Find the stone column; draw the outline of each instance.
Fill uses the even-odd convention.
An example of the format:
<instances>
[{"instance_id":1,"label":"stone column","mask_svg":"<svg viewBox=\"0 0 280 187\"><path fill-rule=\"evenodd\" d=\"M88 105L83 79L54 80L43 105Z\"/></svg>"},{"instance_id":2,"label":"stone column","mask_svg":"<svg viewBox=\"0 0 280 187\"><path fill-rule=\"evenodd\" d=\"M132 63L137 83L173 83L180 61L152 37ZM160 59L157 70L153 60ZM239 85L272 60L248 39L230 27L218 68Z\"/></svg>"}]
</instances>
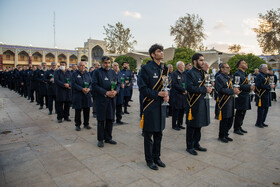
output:
<instances>
[{"instance_id":1,"label":"stone column","mask_svg":"<svg viewBox=\"0 0 280 187\"><path fill-rule=\"evenodd\" d=\"M55 62L58 63L58 58L57 51L55 51Z\"/></svg>"},{"instance_id":2,"label":"stone column","mask_svg":"<svg viewBox=\"0 0 280 187\"><path fill-rule=\"evenodd\" d=\"M16 67L18 63L18 51L19 50L15 49L15 60L14 67Z\"/></svg>"},{"instance_id":3,"label":"stone column","mask_svg":"<svg viewBox=\"0 0 280 187\"><path fill-rule=\"evenodd\" d=\"M92 66L92 62L91 51L90 46L89 44L88 55L88 68Z\"/></svg>"},{"instance_id":4,"label":"stone column","mask_svg":"<svg viewBox=\"0 0 280 187\"><path fill-rule=\"evenodd\" d=\"M42 56L42 61L45 62L46 61L45 57L46 55L46 51L43 51L42 54L43 58Z\"/></svg>"},{"instance_id":5,"label":"stone column","mask_svg":"<svg viewBox=\"0 0 280 187\"><path fill-rule=\"evenodd\" d=\"M70 62L69 52L68 54L67 52L66 57L67 68L69 68Z\"/></svg>"}]
</instances>

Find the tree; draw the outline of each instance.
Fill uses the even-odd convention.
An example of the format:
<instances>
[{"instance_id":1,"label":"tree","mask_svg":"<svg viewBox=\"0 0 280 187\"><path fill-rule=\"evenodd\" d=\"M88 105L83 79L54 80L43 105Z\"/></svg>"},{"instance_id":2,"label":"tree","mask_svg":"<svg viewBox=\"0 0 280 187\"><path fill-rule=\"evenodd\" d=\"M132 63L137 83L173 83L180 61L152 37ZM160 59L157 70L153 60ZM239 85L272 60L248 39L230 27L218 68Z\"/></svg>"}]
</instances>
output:
<instances>
[{"instance_id":1,"label":"tree","mask_svg":"<svg viewBox=\"0 0 280 187\"><path fill-rule=\"evenodd\" d=\"M152 61L153 60L149 57L150 58L145 58L142 60L142 64L140 65L144 65L147 64L148 61Z\"/></svg>"},{"instance_id":2,"label":"tree","mask_svg":"<svg viewBox=\"0 0 280 187\"><path fill-rule=\"evenodd\" d=\"M254 71L254 69L259 68L260 65L262 64L266 64L266 62L262 59L250 53L251 54L237 54L231 58L229 59L227 63L228 63L231 69L231 73L234 74L237 70L238 68L236 66L237 62L242 59L248 64L248 68L247 73L253 73Z\"/></svg>"},{"instance_id":3,"label":"tree","mask_svg":"<svg viewBox=\"0 0 280 187\"><path fill-rule=\"evenodd\" d=\"M132 71L136 71L137 65L137 61L132 57L124 55L120 55L122 56L118 56L115 60L115 63L116 61L119 65L120 69L122 69L122 62L128 62L129 64L130 70Z\"/></svg>"},{"instance_id":4,"label":"tree","mask_svg":"<svg viewBox=\"0 0 280 187\"><path fill-rule=\"evenodd\" d=\"M168 64L172 64L174 68L174 69L178 69L176 68L176 64L178 61L182 61L186 64L187 63L191 63L192 61L191 59L192 57L195 53L195 51L191 49L187 48L178 48L174 50L176 51L175 52L173 60L170 60L166 63Z\"/></svg>"},{"instance_id":5,"label":"tree","mask_svg":"<svg viewBox=\"0 0 280 187\"><path fill-rule=\"evenodd\" d=\"M229 45L229 49L228 47L229 51L230 51L234 53L238 53L241 49L241 45L239 44L234 44L230 46Z\"/></svg>"},{"instance_id":6,"label":"tree","mask_svg":"<svg viewBox=\"0 0 280 187\"><path fill-rule=\"evenodd\" d=\"M108 51L111 53L115 53L120 54L126 53L130 50L132 50L134 49L134 45L138 42L137 41L132 39L134 38L130 32L130 29L128 28L125 29L123 25L119 21L115 26L108 24L108 27L103 26L105 31L106 38L103 39L106 41L107 46L106 46Z\"/></svg>"},{"instance_id":7,"label":"tree","mask_svg":"<svg viewBox=\"0 0 280 187\"><path fill-rule=\"evenodd\" d=\"M192 14L187 14L186 16L182 17L181 17L176 21L175 26L171 26L170 33L171 36L175 36L174 40L178 48L189 48L195 50L203 47L202 40L206 38L206 36L203 32L204 30L203 21L198 15Z\"/></svg>"},{"instance_id":8,"label":"tree","mask_svg":"<svg viewBox=\"0 0 280 187\"><path fill-rule=\"evenodd\" d=\"M273 54L277 51L280 55L280 8L276 9L278 10L270 10L265 14L259 14L259 21L260 23L258 28L253 28L257 35L257 39L261 48L262 48L263 53L269 53Z\"/></svg>"}]
</instances>

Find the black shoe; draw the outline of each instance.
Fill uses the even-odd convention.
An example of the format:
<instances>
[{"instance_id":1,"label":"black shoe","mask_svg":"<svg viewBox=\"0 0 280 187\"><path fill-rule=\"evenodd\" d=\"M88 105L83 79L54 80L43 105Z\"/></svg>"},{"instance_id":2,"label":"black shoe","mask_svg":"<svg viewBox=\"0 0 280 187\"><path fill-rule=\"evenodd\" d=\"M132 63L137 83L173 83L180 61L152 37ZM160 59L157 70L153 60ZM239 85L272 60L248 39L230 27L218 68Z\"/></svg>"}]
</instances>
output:
<instances>
[{"instance_id":1,"label":"black shoe","mask_svg":"<svg viewBox=\"0 0 280 187\"><path fill-rule=\"evenodd\" d=\"M76 126L75 130L77 131L81 131L81 130L80 126Z\"/></svg>"},{"instance_id":2,"label":"black shoe","mask_svg":"<svg viewBox=\"0 0 280 187\"><path fill-rule=\"evenodd\" d=\"M121 112L122 115L124 115L124 112Z\"/></svg>"},{"instance_id":3,"label":"black shoe","mask_svg":"<svg viewBox=\"0 0 280 187\"><path fill-rule=\"evenodd\" d=\"M58 123L62 123L62 122L61 118L59 121L58 119Z\"/></svg>"},{"instance_id":4,"label":"black shoe","mask_svg":"<svg viewBox=\"0 0 280 187\"><path fill-rule=\"evenodd\" d=\"M132 106L128 104L127 107L131 107Z\"/></svg>"},{"instance_id":5,"label":"black shoe","mask_svg":"<svg viewBox=\"0 0 280 187\"><path fill-rule=\"evenodd\" d=\"M49 111L48 115L52 115L52 113L53 112Z\"/></svg>"},{"instance_id":6,"label":"black shoe","mask_svg":"<svg viewBox=\"0 0 280 187\"><path fill-rule=\"evenodd\" d=\"M164 167L163 168L167 166L159 159L157 160L155 160L154 163L160 167Z\"/></svg>"},{"instance_id":7,"label":"black shoe","mask_svg":"<svg viewBox=\"0 0 280 187\"><path fill-rule=\"evenodd\" d=\"M222 138L218 138L218 140L224 143L228 143L228 140L224 137Z\"/></svg>"},{"instance_id":8,"label":"black shoe","mask_svg":"<svg viewBox=\"0 0 280 187\"><path fill-rule=\"evenodd\" d=\"M181 124L179 127L181 129L185 129L185 126L184 128Z\"/></svg>"},{"instance_id":9,"label":"black shoe","mask_svg":"<svg viewBox=\"0 0 280 187\"><path fill-rule=\"evenodd\" d=\"M205 152L207 151L207 149L200 146L193 148L198 151Z\"/></svg>"},{"instance_id":10,"label":"black shoe","mask_svg":"<svg viewBox=\"0 0 280 187\"><path fill-rule=\"evenodd\" d=\"M113 140L105 140L105 143L113 144L117 144L117 142Z\"/></svg>"},{"instance_id":11,"label":"black shoe","mask_svg":"<svg viewBox=\"0 0 280 187\"><path fill-rule=\"evenodd\" d=\"M238 130L234 130L234 133L240 135L244 135L239 129Z\"/></svg>"},{"instance_id":12,"label":"black shoe","mask_svg":"<svg viewBox=\"0 0 280 187\"><path fill-rule=\"evenodd\" d=\"M154 170L158 170L158 167L154 164L156 163L151 162L153 163L147 163L147 165L150 169Z\"/></svg>"},{"instance_id":13,"label":"black shoe","mask_svg":"<svg viewBox=\"0 0 280 187\"><path fill-rule=\"evenodd\" d=\"M175 128L171 128L178 131L182 130L178 127L173 127Z\"/></svg>"},{"instance_id":14,"label":"black shoe","mask_svg":"<svg viewBox=\"0 0 280 187\"><path fill-rule=\"evenodd\" d=\"M243 133L247 133L247 131L243 129L241 128L243 127L240 127L240 131Z\"/></svg>"},{"instance_id":15,"label":"black shoe","mask_svg":"<svg viewBox=\"0 0 280 187\"><path fill-rule=\"evenodd\" d=\"M41 106L40 105L39 110L42 110L43 108L43 106Z\"/></svg>"},{"instance_id":16,"label":"black shoe","mask_svg":"<svg viewBox=\"0 0 280 187\"><path fill-rule=\"evenodd\" d=\"M119 125L124 124L128 124L126 122L118 121L116 121L116 124L121 124Z\"/></svg>"},{"instance_id":17,"label":"black shoe","mask_svg":"<svg viewBox=\"0 0 280 187\"><path fill-rule=\"evenodd\" d=\"M66 121L70 122L72 120L69 118L65 118L64 121Z\"/></svg>"},{"instance_id":18,"label":"black shoe","mask_svg":"<svg viewBox=\"0 0 280 187\"><path fill-rule=\"evenodd\" d=\"M98 147L104 147L104 145L103 141L98 141Z\"/></svg>"},{"instance_id":19,"label":"black shoe","mask_svg":"<svg viewBox=\"0 0 280 187\"><path fill-rule=\"evenodd\" d=\"M26 99L29 100L30 100L30 98Z\"/></svg>"},{"instance_id":20,"label":"black shoe","mask_svg":"<svg viewBox=\"0 0 280 187\"><path fill-rule=\"evenodd\" d=\"M268 125L263 123L262 126L264 127L268 127Z\"/></svg>"},{"instance_id":21,"label":"black shoe","mask_svg":"<svg viewBox=\"0 0 280 187\"><path fill-rule=\"evenodd\" d=\"M133 100L128 100L131 102L133 102Z\"/></svg>"},{"instance_id":22,"label":"black shoe","mask_svg":"<svg viewBox=\"0 0 280 187\"><path fill-rule=\"evenodd\" d=\"M35 102L31 100L30 103L31 103Z\"/></svg>"},{"instance_id":23,"label":"black shoe","mask_svg":"<svg viewBox=\"0 0 280 187\"><path fill-rule=\"evenodd\" d=\"M215 119L218 120L219 119L218 116L215 116Z\"/></svg>"},{"instance_id":24,"label":"black shoe","mask_svg":"<svg viewBox=\"0 0 280 187\"><path fill-rule=\"evenodd\" d=\"M227 136L228 137L224 137L229 141L233 141L233 139Z\"/></svg>"},{"instance_id":25,"label":"black shoe","mask_svg":"<svg viewBox=\"0 0 280 187\"><path fill-rule=\"evenodd\" d=\"M258 125L256 124L255 126L260 128L264 128L264 126L262 125Z\"/></svg>"},{"instance_id":26,"label":"black shoe","mask_svg":"<svg viewBox=\"0 0 280 187\"><path fill-rule=\"evenodd\" d=\"M123 113L127 114L131 114L129 112L126 111Z\"/></svg>"},{"instance_id":27,"label":"black shoe","mask_svg":"<svg viewBox=\"0 0 280 187\"><path fill-rule=\"evenodd\" d=\"M198 155L198 153L193 149L186 149L186 151L192 155Z\"/></svg>"},{"instance_id":28,"label":"black shoe","mask_svg":"<svg viewBox=\"0 0 280 187\"><path fill-rule=\"evenodd\" d=\"M93 117L94 118L96 118L96 114L94 112Z\"/></svg>"},{"instance_id":29,"label":"black shoe","mask_svg":"<svg viewBox=\"0 0 280 187\"><path fill-rule=\"evenodd\" d=\"M93 129L88 125L87 125L83 127L86 129Z\"/></svg>"},{"instance_id":30,"label":"black shoe","mask_svg":"<svg viewBox=\"0 0 280 187\"><path fill-rule=\"evenodd\" d=\"M39 105L39 103L36 103L36 105Z\"/></svg>"}]
</instances>

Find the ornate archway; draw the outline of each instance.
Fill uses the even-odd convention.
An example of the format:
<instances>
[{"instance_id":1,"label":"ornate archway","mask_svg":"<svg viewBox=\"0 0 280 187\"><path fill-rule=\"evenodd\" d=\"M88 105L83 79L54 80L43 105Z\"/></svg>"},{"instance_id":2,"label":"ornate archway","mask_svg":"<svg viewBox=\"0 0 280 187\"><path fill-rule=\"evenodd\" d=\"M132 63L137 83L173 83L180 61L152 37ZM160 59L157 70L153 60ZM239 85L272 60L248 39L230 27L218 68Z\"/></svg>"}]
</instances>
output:
<instances>
[{"instance_id":1,"label":"ornate archway","mask_svg":"<svg viewBox=\"0 0 280 187\"><path fill-rule=\"evenodd\" d=\"M91 53L93 63L95 61L101 61L101 59L104 53L103 49L98 45L94 47L94 49L93 47Z\"/></svg>"}]
</instances>

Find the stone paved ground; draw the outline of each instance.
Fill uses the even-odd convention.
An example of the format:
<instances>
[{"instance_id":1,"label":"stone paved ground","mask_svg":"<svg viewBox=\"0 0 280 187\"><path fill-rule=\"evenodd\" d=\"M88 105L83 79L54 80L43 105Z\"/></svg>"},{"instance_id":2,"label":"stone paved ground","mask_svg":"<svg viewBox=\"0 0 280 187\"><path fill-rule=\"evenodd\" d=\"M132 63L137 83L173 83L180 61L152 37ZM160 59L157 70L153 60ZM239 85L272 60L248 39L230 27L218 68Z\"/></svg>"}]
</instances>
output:
<instances>
[{"instance_id":1,"label":"stone paved ground","mask_svg":"<svg viewBox=\"0 0 280 187\"><path fill-rule=\"evenodd\" d=\"M0 88L0 186L36 186L40 187L47 186L151 186L243 186L277 186L280 182L280 106L279 102L273 102L273 106L269 111L267 122L269 128L259 129L254 126L256 119L256 107L247 113L244 128L250 132L243 137L233 134L229 135L235 140L227 145L217 141L218 127L218 121L212 118L210 126L203 129L201 145L207 147L208 151L197 156L191 156L185 150L185 131L175 131L171 129L171 118L167 118L167 127L164 133L162 144L162 159L168 166L157 171L150 170L145 164L143 149L143 140L139 126L138 92L134 90L133 101L129 109L130 115L125 115L123 120L130 124L119 126L114 126L113 137L118 143L117 145L107 145L101 149L96 146L96 120L92 117L89 122L94 129L75 132L73 120L74 113L71 109L71 122L56 123L56 115L48 116L46 109L39 111L37 105L31 104L27 100L4 88ZM212 102L211 115L213 112L213 100Z\"/></svg>"}]
</instances>

